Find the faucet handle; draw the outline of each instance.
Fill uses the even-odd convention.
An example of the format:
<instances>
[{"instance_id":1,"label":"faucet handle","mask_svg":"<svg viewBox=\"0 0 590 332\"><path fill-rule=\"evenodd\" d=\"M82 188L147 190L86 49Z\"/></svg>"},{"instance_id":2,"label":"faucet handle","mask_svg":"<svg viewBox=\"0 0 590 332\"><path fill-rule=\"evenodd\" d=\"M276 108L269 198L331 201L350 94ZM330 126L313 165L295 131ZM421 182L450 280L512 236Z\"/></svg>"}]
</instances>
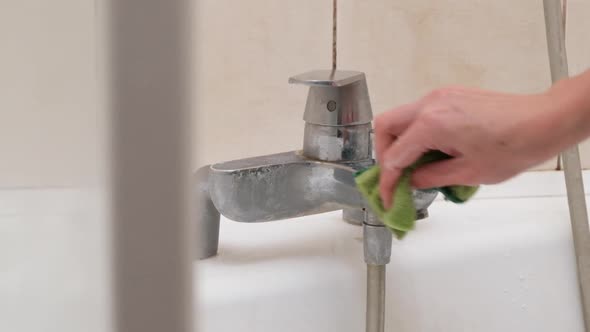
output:
<instances>
[{"instance_id":1,"label":"faucet handle","mask_svg":"<svg viewBox=\"0 0 590 332\"><path fill-rule=\"evenodd\" d=\"M364 73L355 71L322 70L314 70L316 71L311 71L301 74L289 78L289 83L294 84L302 84L310 86L340 87L360 81L364 81L365 77Z\"/></svg>"},{"instance_id":2,"label":"faucet handle","mask_svg":"<svg viewBox=\"0 0 590 332\"><path fill-rule=\"evenodd\" d=\"M327 126L347 126L365 124L372 122L372 112L368 90L364 73L355 71L323 70L315 70L289 78L289 83L300 84L310 86L303 118L305 122L316 125Z\"/></svg>"}]
</instances>

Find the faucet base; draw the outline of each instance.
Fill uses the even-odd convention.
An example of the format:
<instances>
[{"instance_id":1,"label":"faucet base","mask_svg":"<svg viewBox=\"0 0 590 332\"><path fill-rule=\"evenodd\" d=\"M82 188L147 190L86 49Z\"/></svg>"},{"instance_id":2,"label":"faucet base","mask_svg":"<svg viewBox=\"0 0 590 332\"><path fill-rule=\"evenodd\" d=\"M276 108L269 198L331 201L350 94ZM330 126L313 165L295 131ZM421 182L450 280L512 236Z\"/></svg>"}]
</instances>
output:
<instances>
[{"instance_id":1,"label":"faucet base","mask_svg":"<svg viewBox=\"0 0 590 332\"><path fill-rule=\"evenodd\" d=\"M362 226L364 218L364 213L365 213L363 209L354 209L350 208L352 209L346 209L342 210L342 219L346 222L353 225Z\"/></svg>"},{"instance_id":2,"label":"faucet base","mask_svg":"<svg viewBox=\"0 0 590 332\"><path fill-rule=\"evenodd\" d=\"M211 200L209 192L209 188L210 166L208 165L197 170L193 177L193 192L194 208L193 212L194 224L194 236L196 243L193 254L195 259L202 260L217 255L220 226L220 214Z\"/></svg>"},{"instance_id":3,"label":"faucet base","mask_svg":"<svg viewBox=\"0 0 590 332\"><path fill-rule=\"evenodd\" d=\"M346 222L353 225L362 226L364 218L364 209L359 209L350 208L342 210L342 219ZM427 209L417 210L417 220L426 219L429 215Z\"/></svg>"}]
</instances>

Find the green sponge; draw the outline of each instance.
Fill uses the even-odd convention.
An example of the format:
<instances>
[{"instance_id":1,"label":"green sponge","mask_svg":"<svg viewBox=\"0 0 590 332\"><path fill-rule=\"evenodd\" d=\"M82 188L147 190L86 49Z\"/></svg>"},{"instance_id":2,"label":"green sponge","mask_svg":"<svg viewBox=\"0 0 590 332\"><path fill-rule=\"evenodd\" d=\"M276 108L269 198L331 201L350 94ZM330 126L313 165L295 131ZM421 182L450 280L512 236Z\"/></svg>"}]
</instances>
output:
<instances>
[{"instance_id":1,"label":"green sponge","mask_svg":"<svg viewBox=\"0 0 590 332\"><path fill-rule=\"evenodd\" d=\"M417 168L425 164L450 158L450 156L440 151L430 151L422 156L418 161L411 166L405 169L399 179L393 195L394 205L388 210L384 209L379 191L380 166L374 166L356 173L355 178L356 183L359 190L365 198L375 215L400 239L404 237L406 233L414 228L416 217L416 209L414 205L413 195L410 183L412 172ZM456 185L444 187L429 189L433 191L439 191L444 195L446 199L456 203L463 203L472 197L478 189L478 186L469 186Z\"/></svg>"}]
</instances>

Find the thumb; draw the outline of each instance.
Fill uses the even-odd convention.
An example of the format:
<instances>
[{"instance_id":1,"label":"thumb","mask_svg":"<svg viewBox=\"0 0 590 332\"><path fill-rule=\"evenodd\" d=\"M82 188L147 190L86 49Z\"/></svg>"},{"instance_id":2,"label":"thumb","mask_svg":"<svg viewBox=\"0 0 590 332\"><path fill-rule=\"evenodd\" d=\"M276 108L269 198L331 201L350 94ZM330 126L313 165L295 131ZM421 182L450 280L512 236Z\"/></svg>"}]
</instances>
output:
<instances>
[{"instance_id":1,"label":"thumb","mask_svg":"<svg viewBox=\"0 0 590 332\"><path fill-rule=\"evenodd\" d=\"M453 185L475 185L475 173L473 169L464 158L459 157L428 164L418 168L413 172L412 179L412 185L418 189L426 189L435 188Z\"/></svg>"}]
</instances>

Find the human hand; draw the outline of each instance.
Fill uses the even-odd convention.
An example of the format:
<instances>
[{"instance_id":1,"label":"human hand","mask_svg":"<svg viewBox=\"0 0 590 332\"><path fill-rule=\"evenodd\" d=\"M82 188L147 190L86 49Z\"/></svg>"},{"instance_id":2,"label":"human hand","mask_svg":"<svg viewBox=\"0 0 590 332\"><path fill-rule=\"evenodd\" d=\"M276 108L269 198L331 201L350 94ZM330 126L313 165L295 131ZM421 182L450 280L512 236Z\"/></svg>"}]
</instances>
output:
<instances>
[{"instance_id":1,"label":"human hand","mask_svg":"<svg viewBox=\"0 0 590 332\"><path fill-rule=\"evenodd\" d=\"M562 89L552 89L545 93L530 95L517 95L457 87L436 90L420 100L394 109L380 115L375 121L376 151L378 162L381 166L380 193L386 208L391 206L393 188L404 169L412 164L424 153L430 150L440 150L454 158L425 165L414 171L411 184L418 189L422 189L454 185L494 184L508 179L527 169L556 155L569 144L575 144L575 117L559 113L567 103Z\"/></svg>"}]
</instances>

